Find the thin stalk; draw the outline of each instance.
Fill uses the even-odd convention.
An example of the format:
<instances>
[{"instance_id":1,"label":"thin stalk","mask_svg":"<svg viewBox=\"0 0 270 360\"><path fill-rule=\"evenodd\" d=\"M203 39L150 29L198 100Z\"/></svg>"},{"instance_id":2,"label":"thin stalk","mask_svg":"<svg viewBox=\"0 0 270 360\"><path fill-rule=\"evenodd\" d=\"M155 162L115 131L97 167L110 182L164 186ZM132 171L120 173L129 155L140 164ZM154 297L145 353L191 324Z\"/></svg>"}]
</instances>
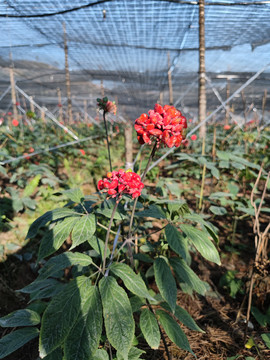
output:
<instances>
[{"instance_id":1,"label":"thin stalk","mask_svg":"<svg viewBox=\"0 0 270 360\"><path fill-rule=\"evenodd\" d=\"M117 210L118 203L117 200L114 206L110 220L108 227L108 229L106 235L104 250L103 261L103 273L105 272L106 264L106 256L107 252L108 244L110 233L111 228L113 221L116 210Z\"/></svg>"},{"instance_id":2,"label":"thin stalk","mask_svg":"<svg viewBox=\"0 0 270 360\"><path fill-rule=\"evenodd\" d=\"M206 167L205 163L203 167L202 180L200 193L199 208L200 209L202 208L203 196L204 187L205 181ZM205 154L205 136L203 137L202 150L202 156L206 155Z\"/></svg>"},{"instance_id":3,"label":"thin stalk","mask_svg":"<svg viewBox=\"0 0 270 360\"><path fill-rule=\"evenodd\" d=\"M155 142L155 143L152 150L150 155L145 169L141 178L141 183L144 180L151 163L152 160L155 154L155 153L157 146L157 142ZM128 238L132 237L131 236L131 234L133 223L136 206L138 199L137 197L134 201L134 204L132 210L129 227Z\"/></svg>"},{"instance_id":4,"label":"thin stalk","mask_svg":"<svg viewBox=\"0 0 270 360\"><path fill-rule=\"evenodd\" d=\"M105 117L106 112L104 110L103 113L103 117L104 123L106 134L107 147L109 160L110 170L111 172L112 170L112 164L111 160L110 147L109 142L108 131L107 127L106 116Z\"/></svg>"}]
</instances>

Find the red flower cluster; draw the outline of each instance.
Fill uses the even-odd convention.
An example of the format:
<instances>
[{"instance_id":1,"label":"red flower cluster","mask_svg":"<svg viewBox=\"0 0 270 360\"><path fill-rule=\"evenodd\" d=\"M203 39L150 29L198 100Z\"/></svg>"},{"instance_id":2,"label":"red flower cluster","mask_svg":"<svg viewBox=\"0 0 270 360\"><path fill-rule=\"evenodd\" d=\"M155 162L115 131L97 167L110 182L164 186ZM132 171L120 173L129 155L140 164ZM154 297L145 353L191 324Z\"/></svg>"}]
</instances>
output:
<instances>
[{"instance_id":1,"label":"red flower cluster","mask_svg":"<svg viewBox=\"0 0 270 360\"><path fill-rule=\"evenodd\" d=\"M15 128L16 127L19 125L19 121L15 119L12 120L12 124Z\"/></svg>"},{"instance_id":2,"label":"red flower cluster","mask_svg":"<svg viewBox=\"0 0 270 360\"><path fill-rule=\"evenodd\" d=\"M108 193L108 195L114 198L118 195L120 198L124 194L132 195L133 198L139 197L144 186L144 185L141 181L141 177L137 174L131 171L124 171L122 168L118 171L108 172L106 178L104 178L98 182L98 189Z\"/></svg>"},{"instance_id":3,"label":"red flower cluster","mask_svg":"<svg viewBox=\"0 0 270 360\"><path fill-rule=\"evenodd\" d=\"M115 103L115 102L110 101L109 102L107 97L102 98L104 99L97 99L97 105L99 109L104 111L106 113L113 113L115 116L117 111L117 107Z\"/></svg>"},{"instance_id":4,"label":"red flower cluster","mask_svg":"<svg viewBox=\"0 0 270 360\"><path fill-rule=\"evenodd\" d=\"M146 143L151 144L151 139L154 138L158 141L158 144L163 143L170 148L174 146L179 147L184 137L183 133L183 129L187 128L187 122L185 117L181 113L181 112L174 107L166 104L163 108L160 104L155 104L154 110L150 110L148 115L144 113L135 121L135 130L137 131L137 135L138 141L142 144Z\"/></svg>"}]
</instances>

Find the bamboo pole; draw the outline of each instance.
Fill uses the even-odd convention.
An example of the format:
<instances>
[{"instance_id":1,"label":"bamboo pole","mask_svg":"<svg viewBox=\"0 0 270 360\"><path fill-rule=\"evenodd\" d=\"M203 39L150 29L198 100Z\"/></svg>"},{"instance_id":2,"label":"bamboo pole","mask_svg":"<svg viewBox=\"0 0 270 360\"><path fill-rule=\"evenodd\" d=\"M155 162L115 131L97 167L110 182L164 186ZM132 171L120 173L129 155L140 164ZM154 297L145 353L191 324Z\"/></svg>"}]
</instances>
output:
<instances>
[{"instance_id":1,"label":"bamboo pole","mask_svg":"<svg viewBox=\"0 0 270 360\"><path fill-rule=\"evenodd\" d=\"M206 88L205 67L205 13L204 8L205 4L204 0L199 0L199 122L203 122L206 117ZM204 138L206 134L206 125L207 124L203 123L199 130L200 136L202 138Z\"/></svg>"},{"instance_id":2,"label":"bamboo pole","mask_svg":"<svg viewBox=\"0 0 270 360\"><path fill-rule=\"evenodd\" d=\"M85 100L83 101L84 107L84 121L86 124L88 119L87 116L87 100Z\"/></svg>"},{"instance_id":3,"label":"bamboo pole","mask_svg":"<svg viewBox=\"0 0 270 360\"><path fill-rule=\"evenodd\" d=\"M228 125L229 121L230 113L230 105L228 101L226 108L225 125ZM229 78L227 78L226 93L226 98L227 100L230 96L230 82Z\"/></svg>"},{"instance_id":4,"label":"bamboo pole","mask_svg":"<svg viewBox=\"0 0 270 360\"><path fill-rule=\"evenodd\" d=\"M163 91L160 91L160 95L159 99L160 105L164 106L163 105L164 101L163 98L164 100L164 95Z\"/></svg>"},{"instance_id":5,"label":"bamboo pole","mask_svg":"<svg viewBox=\"0 0 270 360\"><path fill-rule=\"evenodd\" d=\"M133 127L131 121L127 121L125 128L124 134L125 138L125 169L127 170L131 168L133 171L133 152L132 133Z\"/></svg>"},{"instance_id":6,"label":"bamboo pole","mask_svg":"<svg viewBox=\"0 0 270 360\"><path fill-rule=\"evenodd\" d=\"M30 105L30 109L32 113L35 113L35 109L33 101L33 97L31 96L29 96L30 100L29 99Z\"/></svg>"},{"instance_id":7,"label":"bamboo pole","mask_svg":"<svg viewBox=\"0 0 270 360\"><path fill-rule=\"evenodd\" d=\"M68 121L70 125L73 121L72 109L71 90L70 76L68 58L68 51L67 38L65 22L63 22L64 43L65 61L65 66L66 86L67 93L68 111Z\"/></svg>"},{"instance_id":8,"label":"bamboo pole","mask_svg":"<svg viewBox=\"0 0 270 360\"><path fill-rule=\"evenodd\" d=\"M261 123L263 123L264 119L265 108L267 97L267 89L264 90L264 95L262 101L262 114Z\"/></svg>"},{"instance_id":9,"label":"bamboo pole","mask_svg":"<svg viewBox=\"0 0 270 360\"><path fill-rule=\"evenodd\" d=\"M244 112L245 124L247 123L247 117L246 104L246 100L245 96L244 91L241 91L241 95L242 99L243 107Z\"/></svg>"},{"instance_id":10,"label":"bamboo pole","mask_svg":"<svg viewBox=\"0 0 270 360\"><path fill-rule=\"evenodd\" d=\"M18 120L18 113L16 103L16 95L15 82L14 78L13 63L10 66L10 75L11 93L11 97L13 109L13 117ZM11 59L12 61L12 58L10 54Z\"/></svg>"},{"instance_id":11,"label":"bamboo pole","mask_svg":"<svg viewBox=\"0 0 270 360\"><path fill-rule=\"evenodd\" d=\"M59 113L59 121L62 122L63 122L63 109L62 104L61 89L59 88L57 88L58 101Z\"/></svg>"},{"instance_id":12,"label":"bamboo pole","mask_svg":"<svg viewBox=\"0 0 270 360\"><path fill-rule=\"evenodd\" d=\"M100 83L101 95L103 99L105 95L104 89L103 80L104 79L101 79Z\"/></svg>"},{"instance_id":13,"label":"bamboo pole","mask_svg":"<svg viewBox=\"0 0 270 360\"><path fill-rule=\"evenodd\" d=\"M173 105L173 95L172 78L171 74L170 57L170 52L167 53L168 61L168 77L169 93L169 101L170 105Z\"/></svg>"}]
</instances>

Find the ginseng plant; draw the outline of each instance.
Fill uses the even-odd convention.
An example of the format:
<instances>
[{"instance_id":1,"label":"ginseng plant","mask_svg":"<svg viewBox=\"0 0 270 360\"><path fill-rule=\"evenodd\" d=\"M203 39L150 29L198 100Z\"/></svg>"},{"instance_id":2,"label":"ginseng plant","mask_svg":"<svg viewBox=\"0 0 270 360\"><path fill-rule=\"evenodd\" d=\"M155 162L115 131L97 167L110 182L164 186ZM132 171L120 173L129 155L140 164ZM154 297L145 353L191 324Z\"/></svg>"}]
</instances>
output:
<instances>
[{"instance_id":1,"label":"ginseng plant","mask_svg":"<svg viewBox=\"0 0 270 360\"><path fill-rule=\"evenodd\" d=\"M14 329L0 340L0 360L34 338L39 337L39 357L46 360L62 360L141 359L146 348L158 349L162 338L167 358L172 359L164 334L179 347L195 355L190 347L188 340L179 323L195 331L202 331L185 309L177 305L177 287L189 292L195 291L204 296L207 288L191 268L191 251L197 250L208 261L220 264L219 254L212 240L218 240L214 227L199 215L191 212L184 200L171 200L154 196L155 192L148 190L144 183L148 169L152 160L162 146L180 147L186 126L186 118L174 106L156 104L154 109L136 119L135 126L139 143L152 146L146 168L141 176L130 170L115 169L98 182L98 193L86 196L78 189L71 189L63 192L69 200L66 206L49 211L37 219L29 228L27 238L41 237L37 261L40 267L37 279L19 291L29 295L29 304L26 309L18 310L0 319L0 326Z\"/></svg>"}]
</instances>

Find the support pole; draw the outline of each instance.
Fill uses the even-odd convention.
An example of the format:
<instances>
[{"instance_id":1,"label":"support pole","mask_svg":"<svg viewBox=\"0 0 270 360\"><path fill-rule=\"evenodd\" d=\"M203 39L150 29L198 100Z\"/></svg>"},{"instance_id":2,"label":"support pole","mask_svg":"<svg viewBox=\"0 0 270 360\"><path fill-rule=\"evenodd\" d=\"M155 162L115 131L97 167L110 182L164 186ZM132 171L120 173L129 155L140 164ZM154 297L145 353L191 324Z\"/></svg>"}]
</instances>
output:
<instances>
[{"instance_id":1,"label":"support pole","mask_svg":"<svg viewBox=\"0 0 270 360\"><path fill-rule=\"evenodd\" d=\"M265 108L267 97L267 89L264 90L264 95L262 101L262 115L261 122L263 125L264 119Z\"/></svg>"},{"instance_id":2,"label":"support pole","mask_svg":"<svg viewBox=\"0 0 270 360\"><path fill-rule=\"evenodd\" d=\"M225 124L226 125L228 125L229 121L230 113L230 105L228 101L226 109ZM228 99L230 95L230 82L229 78L227 78L226 91L226 99Z\"/></svg>"},{"instance_id":3,"label":"support pole","mask_svg":"<svg viewBox=\"0 0 270 360\"><path fill-rule=\"evenodd\" d=\"M105 95L104 89L103 80L104 79L101 79L100 83L101 95L103 99Z\"/></svg>"},{"instance_id":4,"label":"support pole","mask_svg":"<svg viewBox=\"0 0 270 360\"><path fill-rule=\"evenodd\" d=\"M84 122L87 123L87 100L85 100L83 101L84 105Z\"/></svg>"},{"instance_id":5,"label":"support pole","mask_svg":"<svg viewBox=\"0 0 270 360\"><path fill-rule=\"evenodd\" d=\"M199 123L203 123L202 124L199 131L201 138L204 138L206 134L206 124L202 122L206 119L206 89L205 82L206 84L205 73L205 13L204 9L205 5L205 0L199 0L199 105L198 103L199 109Z\"/></svg>"},{"instance_id":6,"label":"support pole","mask_svg":"<svg viewBox=\"0 0 270 360\"><path fill-rule=\"evenodd\" d=\"M16 99L15 80L14 82L13 62L10 66L10 75L11 93L11 97L13 109L13 117L18 120L18 113L16 103L17 102ZM12 62L12 58L10 54L10 56Z\"/></svg>"},{"instance_id":7,"label":"support pole","mask_svg":"<svg viewBox=\"0 0 270 360\"><path fill-rule=\"evenodd\" d=\"M61 92L60 88L57 88L58 101L59 113L59 120L62 124L63 120L63 109L62 105L63 107L62 101Z\"/></svg>"},{"instance_id":8,"label":"support pole","mask_svg":"<svg viewBox=\"0 0 270 360\"><path fill-rule=\"evenodd\" d=\"M68 121L70 125L73 122L72 109L71 90L70 79L69 65L68 60L68 50L67 39L65 22L63 22L64 43L65 59L65 67L66 85L67 94L68 104Z\"/></svg>"},{"instance_id":9,"label":"support pole","mask_svg":"<svg viewBox=\"0 0 270 360\"><path fill-rule=\"evenodd\" d=\"M167 53L168 59L168 76L169 92L169 101L170 105L173 105L173 95L172 78L171 73L170 56L170 52Z\"/></svg>"},{"instance_id":10,"label":"support pole","mask_svg":"<svg viewBox=\"0 0 270 360\"><path fill-rule=\"evenodd\" d=\"M34 105L33 98L32 96L29 96L30 100L29 99L30 105L30 109L32 113L35 113L35 109Z\"/></svg>"},{"instance_id":11,"label":"support pole","mask_svg":"<svg viewBox=\"0 0 270 360\"><path fill-rule=\"evenodd\" d=\"M127 121L125 128L124 137L125 135L125 169L127 170L131 168L133 171L133 148L132 143L133 145L132 138L132 133L133 127L131 121Z\"/></svg>"},{"instance_id":12,"label":"support pole","mask_svg":"<svg viewBox=\"0 0 270 360\"><path fill-rule=\"evenodd\" d=\"M160 91L160 95L159 100L160 105L164 106L163 105L164 99L163 101L164 96L162 95L164 95L163 91Z\"/></svg>"}]
</instances>

